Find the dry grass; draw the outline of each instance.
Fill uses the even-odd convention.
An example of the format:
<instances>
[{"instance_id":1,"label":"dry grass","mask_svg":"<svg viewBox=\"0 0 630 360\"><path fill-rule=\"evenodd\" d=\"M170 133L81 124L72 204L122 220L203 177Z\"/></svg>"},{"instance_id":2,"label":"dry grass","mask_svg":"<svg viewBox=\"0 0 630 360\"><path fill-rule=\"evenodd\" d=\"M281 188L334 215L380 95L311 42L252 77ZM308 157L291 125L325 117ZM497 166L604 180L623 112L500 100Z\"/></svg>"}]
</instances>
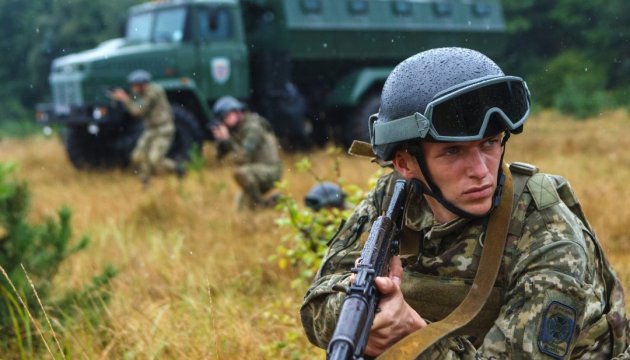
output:
<instances>
[{"instance_id":1,"label":"dry grass","mask_svg":"<svg viewBox=\"0 0 630 360\"><path fill-rule=\"evenodd\" d=\"M90 247L74 256L64 264L55 280L58 292L84 283L107 264L115 264L121 271L112 284L112 296L103 322L95 326L77 317L61 335L73 350L73 358L90 359L146 358L187 359L239 359L290 358L290 347L281 352L270 350L268 345L286 339L287 332L301 335L290 343L301 358L323 358L323 352L310 346L302 335L297 314L302 294L289 287L292 271L281 271L266 260L274 251L281 235L272 222L277 214L270 210L253 213L237 213L233 205L236 190L229 169L211 161L204 170L203 181L193 173L180 183L172 177L158 178L146 192L134 176L126 172L79 172L70 167L58 139L33 138L26 140L0 140L0 161L16 161L20 165L19 176L29 181L33 196L33 219L53 214L61 204L69 204L74 210L73 224L76 234L87 233L93 238ZM630 209L623 204L630 198L630 154L628 150L630 120L625 112L614 112L583 122L572 122L553 113L540 113L527 124L526 135L512 138L506 158L535 163L544 171L560 174L570 179L624 284L630 288L630 241L627 228L630 223ZM376 167L365 160L341 155L342 176L350 182L364 186ZM284 156L285 174L292 194L300 199L314 182L311 176L296 172L293 164L304 154ZM320 151L309 155L318 173L325 179L335 178L330 154ZM212 150L208 145L205 156L212 158Z\"/></svg>"}]
</instances>

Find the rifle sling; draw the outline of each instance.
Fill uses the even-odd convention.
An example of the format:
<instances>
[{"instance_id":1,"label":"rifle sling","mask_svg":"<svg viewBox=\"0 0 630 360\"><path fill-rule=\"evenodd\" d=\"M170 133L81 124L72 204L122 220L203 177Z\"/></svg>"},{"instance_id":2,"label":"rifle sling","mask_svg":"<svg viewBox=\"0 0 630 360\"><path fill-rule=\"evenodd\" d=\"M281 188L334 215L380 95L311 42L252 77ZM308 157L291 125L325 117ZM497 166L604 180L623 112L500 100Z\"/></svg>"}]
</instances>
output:
<instances>
[{"instance_id":1,"label":"rifle sling","mask_svg":"<svg viewBox=\"0 0 630 360\"><path fill-rule=\"evenodd\" d=\"M505 178L500 204L493 212L489 220L484 247L481 254L479 266L470 290L464 299L446 318L428 325L406 336L383 353L377 358L382 360L403 359L415 359L437 342L450 335L456 335L457 331L473 320L483 307L491 292L499 271L505 246L512 209L513 198L512 193L512 178L508 168L503 165L503 171Z\"/></svg>"}]
</instances>

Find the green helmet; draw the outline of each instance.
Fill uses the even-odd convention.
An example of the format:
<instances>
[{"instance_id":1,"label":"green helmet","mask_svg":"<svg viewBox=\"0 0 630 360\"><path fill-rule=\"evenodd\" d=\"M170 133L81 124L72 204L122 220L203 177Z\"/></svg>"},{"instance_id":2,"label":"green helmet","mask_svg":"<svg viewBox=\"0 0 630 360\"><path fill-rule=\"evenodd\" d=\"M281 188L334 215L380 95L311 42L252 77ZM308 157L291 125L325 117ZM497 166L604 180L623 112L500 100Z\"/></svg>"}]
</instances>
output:
<instances>
[{"instance_id":1,"label":"green helmet","mask_svg":"<svg viewBox=\"0 0 630 360\"><path fill-rule=\"evenodd\" d=\"M214 104L213 108L213 112L216 118L221 119L230 111L242 111L245 109L245 105L241 102L235 98L231 96L223 96L217 100Z\"/></svg>"},{"instance_id":2,"label":"green helmet","mask_svg":"<svg viewBox=\"0 0 630 360\"><path fill-rule=\"evenodd\" d=\"M451 47L433 49L416 54L399 64L388 77L382 90L380 111L369 123L371 140L374 151L382 160L391 160L395 149L402 143L415 140L444 141L474 141L506 130L512 133L519 133L529 114L530 96L525 82L518 77L506 76L496 63L483 54L470 49Z\"/></svg>"},{"instance_id":3,"label":"green helmet","mask_svg":"<svg viewBox=\"0 0 630 360\"><path fill-rule=\"evenodd\" d=\"M131 72L127 77L128 83L133 84L145 84L150 82L152 77L150 73L144 70L140 69Z\"/></svg>"}]
</instances>

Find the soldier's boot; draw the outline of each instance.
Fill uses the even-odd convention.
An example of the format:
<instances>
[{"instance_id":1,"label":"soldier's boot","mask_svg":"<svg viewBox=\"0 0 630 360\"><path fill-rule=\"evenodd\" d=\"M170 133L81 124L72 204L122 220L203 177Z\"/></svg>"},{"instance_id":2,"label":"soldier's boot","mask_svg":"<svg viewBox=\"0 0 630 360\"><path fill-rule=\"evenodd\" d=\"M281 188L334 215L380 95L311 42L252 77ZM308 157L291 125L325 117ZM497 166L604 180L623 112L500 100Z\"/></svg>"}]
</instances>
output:
<instances>
[{"instance_id":1,"label":"soldier's boot","mask_svg":"<svg viewBox=\"0 0 630 360\"><path fill-rule=\"evenodd\" d=\"M142 184L143 190L147 190L149 188L150 182L150 176L146 175L147 174L143 174L139 176L140 179Z\"/></svg>"},{"instance_id":2,"label":"soldier's boot","mask_svg":"<svg viewBox=\"0 0 630 360\"><path fill-rule=\"evenodd\" d=\"M180 160L176 162L175 168L175 172L177 176L179 179L183 179L186 175L186 169L185 165L183 161Z\"/></svg>"},{"instance_id":3,"label":"soldier's boot","mask_svg":"<svg viewBox=\"0 0 630 360\"><path fill-rule=\"evenodd\" d=\"M240 192L237 198L237 202L236 207L238 211L248 210L252 211L256 209L257 208L257 204L256 200L252 198L244 191Z\"/></svg>"},{"instance_id":4,"label":"soldier's boot","mask_svg":"<svg viewBox=\"0 0 630 360\"><path fill-rule=\"evenodd\" d=\"M263 201L263 207L267 207L271 208L276 206L282 196L280 192L275 191L273 192L265 195Z\"/></svg>"},{"instance_id":5,"label":"soldier's boot","mask_svg":"<svg viewBox=\"0 0 630 360\"><path fill-rule=\"evenodd\" d=\"M140 179L143 185L143 189L145 189L145 190L149 187L150 179L150 172L151 174L150 168L147 163L142 163L139 165L138 174Z\"/></svg>"}]
</instances>

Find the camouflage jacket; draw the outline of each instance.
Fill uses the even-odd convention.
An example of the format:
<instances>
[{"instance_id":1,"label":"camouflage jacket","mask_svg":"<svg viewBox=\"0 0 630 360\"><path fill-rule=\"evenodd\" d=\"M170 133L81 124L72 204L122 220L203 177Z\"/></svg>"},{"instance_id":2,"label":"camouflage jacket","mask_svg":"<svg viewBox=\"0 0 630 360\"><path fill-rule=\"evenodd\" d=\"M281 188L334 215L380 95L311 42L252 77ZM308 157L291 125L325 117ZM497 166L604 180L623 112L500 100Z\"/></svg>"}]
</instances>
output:
<instances>
[{"instance_id":1,"label":"camouflage jacket","mask_svg":"<svg viewBox=\"0 0 630 360\"><path fill-rule=\"evenodd\" d=\"M568 204L558 194L573 194L566 180L558 176L538 174L528 181L514 208L500 273L493 292L481 313L466 330L467 335L444 339L432 348L428 358L435 359L609 359L623 351L628 334L623 295L620 282L611 270L597 241L590 230L569 207L578 203ZM483 244L485 220L456 219L446 224L437 224L423 196L410 192L405 211L401 250L404 271L401 288L406 301L427 321L441 320L461 302L474 278ZM344 294L332 289L337 284L349 286L350 269L359 255L372 223L385 208L396 172L380 178L377 185L359 205L331 242L327 253L316 278L306 294L301 310L302 323L309 340L324 349L332 336Z\"/></svg>"},{"instance_id":2,"label":"camouflage jacket","mask_svg":"<svg viewBox=\"0 0 630 360\"><path fill-rule=\"evenodd\" d=\"M126 109L132 116L143 119L144 123L146 129L156 128L167 124L174 125L172 110L165 93L162 87L156 84L149 84L143 94L132 94L129 101L124 102Z\"/></svg>"},{"instance_id":3,"label":"camouflage jacket","mask_svg":"<svg viewBox=\"0 0 630 360\"><path fill-rule=\"evenodd\" d=\"M277 141L266 119L255 113L247 112L243 120L236 126L230 130L230 136L226 141L221 141L218 145L218 157L221 159L227 156L233 161L238 164L251 164L255 163L272 164L280 164L280 159L278 150L279 146Z\"/></svg>"}]
</instances>

